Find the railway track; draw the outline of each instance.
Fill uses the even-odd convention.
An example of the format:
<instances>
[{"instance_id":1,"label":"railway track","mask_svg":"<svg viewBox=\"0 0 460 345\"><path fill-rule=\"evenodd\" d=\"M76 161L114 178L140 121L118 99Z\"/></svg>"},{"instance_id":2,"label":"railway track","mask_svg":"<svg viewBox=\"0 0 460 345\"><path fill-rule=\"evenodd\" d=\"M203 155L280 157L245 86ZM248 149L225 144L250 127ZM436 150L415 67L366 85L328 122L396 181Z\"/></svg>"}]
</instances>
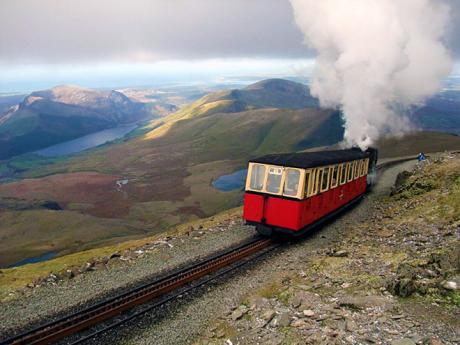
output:
<instances>
[{"instance_id":1,"label":"railway track","mask_svg":"<svg viewBox=\"0 0 460 345\"><path fill-rule=\"evenodd\" d=\"M135 288L129 291L103 301L83 310L40 326L0 342L0 345L19 344L49 344L99 324L138 306L159 298L201 278L211 275L208 279L203 280L187 289L179 292L182 294L198 287L245 264L245 259L253 259L281 245L269 239L259 237L246 243L187 267L156 280ZM72 344L78 344L130 320L177 297L177 295L169 296L147 307L92 333L74 341Z\"/></svg>"},{"instance_id":2,"label":"railway track","mask_svg":"<svg viewBox=\"0 0 460 345\"><path fill-rule=\"evenodd\" d=\"M24 332L2 341L0 341L0 345L39 344L50 344L105 322L126 312L142 305L146 306L135 311L128 315L79 338L71 340L71 344L78 344L123 324L134 318L170 301L182 294L192 290L233 270L262 255L282 245L269 239L259 237L241 245L174 272L166 276L147 283L93 305L87 308ZM411 157L383 163L376 168L380 171L397 164L415 159ZM188 285L186 289L178 290ZM195 285L189 285L194 281Z\"/></svg>"},{"instance_id":3,"label":"railway track","mask_svg":"<svg viewBox=\"0 0 460 345\"><path fill-rule=\"evenodd\" d=\"M379 171L379 172L383 170L398 164L417 159L416 157L408 157L404 158L393 160L383 163L377 165L377 171ZM426 157L428 158L431 157L427 155Z\"/></svg>"}]
</instances>

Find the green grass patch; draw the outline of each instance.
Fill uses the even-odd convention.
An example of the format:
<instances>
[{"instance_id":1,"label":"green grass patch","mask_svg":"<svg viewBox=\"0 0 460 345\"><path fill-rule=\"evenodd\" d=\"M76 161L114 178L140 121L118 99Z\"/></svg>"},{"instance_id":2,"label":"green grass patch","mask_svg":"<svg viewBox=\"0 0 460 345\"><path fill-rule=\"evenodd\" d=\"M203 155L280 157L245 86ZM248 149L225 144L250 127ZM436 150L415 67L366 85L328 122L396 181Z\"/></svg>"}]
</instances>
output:
<instances>
[{"instance_id":1,"label":"green grass patch","mask_svg":"<svg viewBox=\"0 0 460 345\"><path fill-rule=\"evenodd\" d=\"M129 237L111 238L109 241L121 242L109 245L102 240L94 240L86 245L99 245L100 247L85 250L84 246L77 248L78 252L62 256L43 262L29 264L14 268L0 269L0 301L11 298L10 294L16 290L24 287L29 283L53 273L61 272L73 267L80 267L89 261L95 258L102 258L108 256L116 252L123 252L124 250L137 248L168 235L173 235L177 236L186 233L192 227L197 228L201 225L204 229L212 227L228 219L241 216L242 208L238 207L208 218L195 220L172 227L166 232L129 240ZM62 220L68 223L71 229L75 213L67 212L63 216ZM27 252L27 245L24 247L14 247L13 252L25 251L26 255L34 256L38 253ZM97 229L83 226L79 229L84 229L90 233L94 234ZM66 234L65 241L70 241L75 239L71 234L68 238ZM41 214L35 212L31 213L35 218L39 218ZM80 232L80 239L83 240L85 233ZM15 228L13 232L18 232L23 233ZM4 248L0 248L0 252L4 252ZM32 235L26 235L27 239ZM47 251L47 247L42 250ZM1 225L3 219L0 219ZM79 215L84 218L85 216Z\"/></svg>"}]
</instances>

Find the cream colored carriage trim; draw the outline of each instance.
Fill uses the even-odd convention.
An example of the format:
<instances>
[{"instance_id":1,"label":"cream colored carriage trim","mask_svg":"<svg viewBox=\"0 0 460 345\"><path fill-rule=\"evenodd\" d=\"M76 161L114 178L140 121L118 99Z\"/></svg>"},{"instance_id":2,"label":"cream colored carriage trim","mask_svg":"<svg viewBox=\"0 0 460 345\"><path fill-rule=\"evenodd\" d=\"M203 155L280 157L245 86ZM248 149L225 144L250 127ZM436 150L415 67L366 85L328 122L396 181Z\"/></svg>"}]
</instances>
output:
<instances>
[{"instance_id":1,"label":"cream colored carriage trim","mask_svg":"<svg viewBox=\"0 0 460 345\"><path fill-rule=\"evenodd\" d=\"M353 162L348 162L347 165L347 182L351 182L353 179Z\"/></svg>"},{"instance_id":2,"label":"cream colored carriage trim","mask_svg":"<svg viewBox=\"0 0 460 345\"><path fill-rule=\"evenodd\" d=\"M308 197L316 195L318 192L317 177L319 174L318 169L316 168L312 169L311 168L310 185Z\"/></svg>"},{"instance_id":3,"label":"cream colored carriage trim","mask_svg":"<svg viewBox=\"0 0 460 345\"><path fill-rule=\"evenodd\" d=\"M252 174L252 171L253 163L249 163L248 170L246 178L245 186L245 190L251 190L250 185L251 178Z\"/></svg>"},{"instance_id":4,"label":"cream colored carriage trim","mask_svg":"<svg viewBox=\"0 0 460 345\"><path fill-rule=\"evenodd\" d=\"M303 199L305 184L305 171L306 170L297 168L289 167L284 167L283 178L284 176L282 187L283 191L282 192L283 196L285 196L298 199ZM296 195L286 195L284 189L288 170L294 170L299 172L299 180Z\"/></svg>"},{"instance_id":5,"label":"cream colored carriage trim","mask_svg":"<svg viewBox=\"0 0 460 345\"><path fill-rule=\"evenodd\" d=\"M248 172L246 180L246 184L245 189L248 190L258 192L263 192L267 175L268 170L266 164L254 163L249 163ZM255 189L251 188L251 184L252 174L255 166L263 166L265 169L263 180L263 182L262 189Z\"/></svg>"},{"instance_id":6,"label":"cream colored carriage trim","mask_svg":"<svg viewBox=\"0 0 460 345\"><path fill-rule=\"evenodd\" d=\"M369 164L369 158L366 158L365 161L365 174L363 175L367 175L368 174Z\"/></svg>"},{"instance_id":7,"label":"cream colored carriage trim","mask_svg":"<svg viewBox=\"0 0 460 345\"><path fill-rule=\"evenodd\" d=\"M338 164L334 164L336 165L331 166L330 175L331 173L330 182L330 189L336 188L338 186L340 177L340 165ZM333 180L334 174L335 176L335 180Z\"/></svg>"},{"instance_id":8,"label":"cream colored carriage trim","mask_svg":"<svg viewBox=\"0 0 460 345\"><path fill-rule=\"evenodd\" d=\"M321 193L325 192L329 190L331 167L332 166L325 166L327 167L323 167L323 171L320 186L319 184L320 191ZM326 178L327 180L325 184L324 182L324 177L325 173L327 175ZM322 187L325 186L324 188Z\"/></svg>"},{"instance_id":9,"label":"cream colored carriage trim","mask_svg":"<svg viewBox=\"0 0 460 345\"><path fill-rule=\"evenodd\" d=\"M315 194L316 194L320 193L321 183L322 183L323 175L324 168L322 167L316 169L316 173L315 190Z\"/></svg>"},{"instance_id":10,"label":"cream colored carriage trim","mask_svg":"<svg viewBox=\"0 0 460 345\"><path fill-rule=\"evenodd\" d=\"M358 177L359 179L359 162L361 161L356 160L358 161L354 161L353 178L355 181Z\"/></svg>"},{"instance_id":11,"label":"cream colored carriage trim","mask_svg":"<svg viewBox=\"0 0 460 345\"><path fill-rule=\"evenodd\" d=\"M348 164L346 163L341 163L340 166L340 174L339 185L343 185L347 182L347 178L348 168L347 170Z\"/></svg>"},{"instance_id":12,"label":"cream colored carriage trim","mask_svg":"<svg viewBox=\"0 0 460 345\"><path fill-rule=\"evenodd\" d=\"M314 174L313 169L307 169L305 170L304 179L304 198L308 198L310 196L310 192L312 188L312 185L314 178L313 179Z\"/></svg>"}]
</instances>

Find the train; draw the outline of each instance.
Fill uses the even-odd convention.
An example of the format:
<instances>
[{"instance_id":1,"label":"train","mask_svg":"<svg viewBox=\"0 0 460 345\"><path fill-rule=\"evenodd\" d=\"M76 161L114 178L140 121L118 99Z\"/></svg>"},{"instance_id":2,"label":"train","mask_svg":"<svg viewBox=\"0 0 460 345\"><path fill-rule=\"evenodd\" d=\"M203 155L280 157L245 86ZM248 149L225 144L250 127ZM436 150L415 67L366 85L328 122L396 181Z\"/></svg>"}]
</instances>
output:
<instances>
[{"instance_id":1,"label":"train","mask_svg":"<svg viewBox=\"0 0 460 345\"><path fill-rule=\"evenodd\" d=\"M358 148L313 152L302 152L275 154L271 154L249 160L244 195L243 217L246 224L255 226L257 232L265 236L287 235L293 237L300 236L359 201L374 184L376 179L378 152L376 148L370 148L364 151Z\"/></svg>"}]
</instances>

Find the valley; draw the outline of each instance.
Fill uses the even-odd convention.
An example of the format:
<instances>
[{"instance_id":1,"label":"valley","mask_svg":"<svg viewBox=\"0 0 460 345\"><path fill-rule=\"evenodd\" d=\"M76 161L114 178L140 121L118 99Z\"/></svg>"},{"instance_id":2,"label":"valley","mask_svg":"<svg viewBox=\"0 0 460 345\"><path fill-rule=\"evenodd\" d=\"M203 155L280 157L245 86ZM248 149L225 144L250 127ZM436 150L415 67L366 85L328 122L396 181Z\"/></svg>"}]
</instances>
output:
<instances>
[{"instance_id":1,"label":"valley","mask_svg":"<svg viewBox=\"0 0 460 345\"><path fill-rule=\"evenodd\" d=\"M40 157L30 154L13 158L0 164L0 172L6 178L0 188L0 222L1 248L0 267L52 251L59 256L77 251L109 245L158 233L179 224L209 216L242 204L241 188L216 188L212 185L221 177L246 168L247 159L268 153L310 149L335 145L343 139L343 121L338 111L321 110L305 85L281 79L269 79L238 89L222 90L206 94L197 100L193 100L200 92L188 90L181 98L177 93L166 96L161 92L162 102L181 108L177 111L160 115L124 138L74 155L57 157ZM421 151L430 152L460 149L460 137L441 132L418 132L405 137L382 139L378 146L382 157L395 157L416 154ZM144 102L153 92L131 91L131 95ZM184 99L193 99L191 104Z\"/></svg>"}]
</instances>

